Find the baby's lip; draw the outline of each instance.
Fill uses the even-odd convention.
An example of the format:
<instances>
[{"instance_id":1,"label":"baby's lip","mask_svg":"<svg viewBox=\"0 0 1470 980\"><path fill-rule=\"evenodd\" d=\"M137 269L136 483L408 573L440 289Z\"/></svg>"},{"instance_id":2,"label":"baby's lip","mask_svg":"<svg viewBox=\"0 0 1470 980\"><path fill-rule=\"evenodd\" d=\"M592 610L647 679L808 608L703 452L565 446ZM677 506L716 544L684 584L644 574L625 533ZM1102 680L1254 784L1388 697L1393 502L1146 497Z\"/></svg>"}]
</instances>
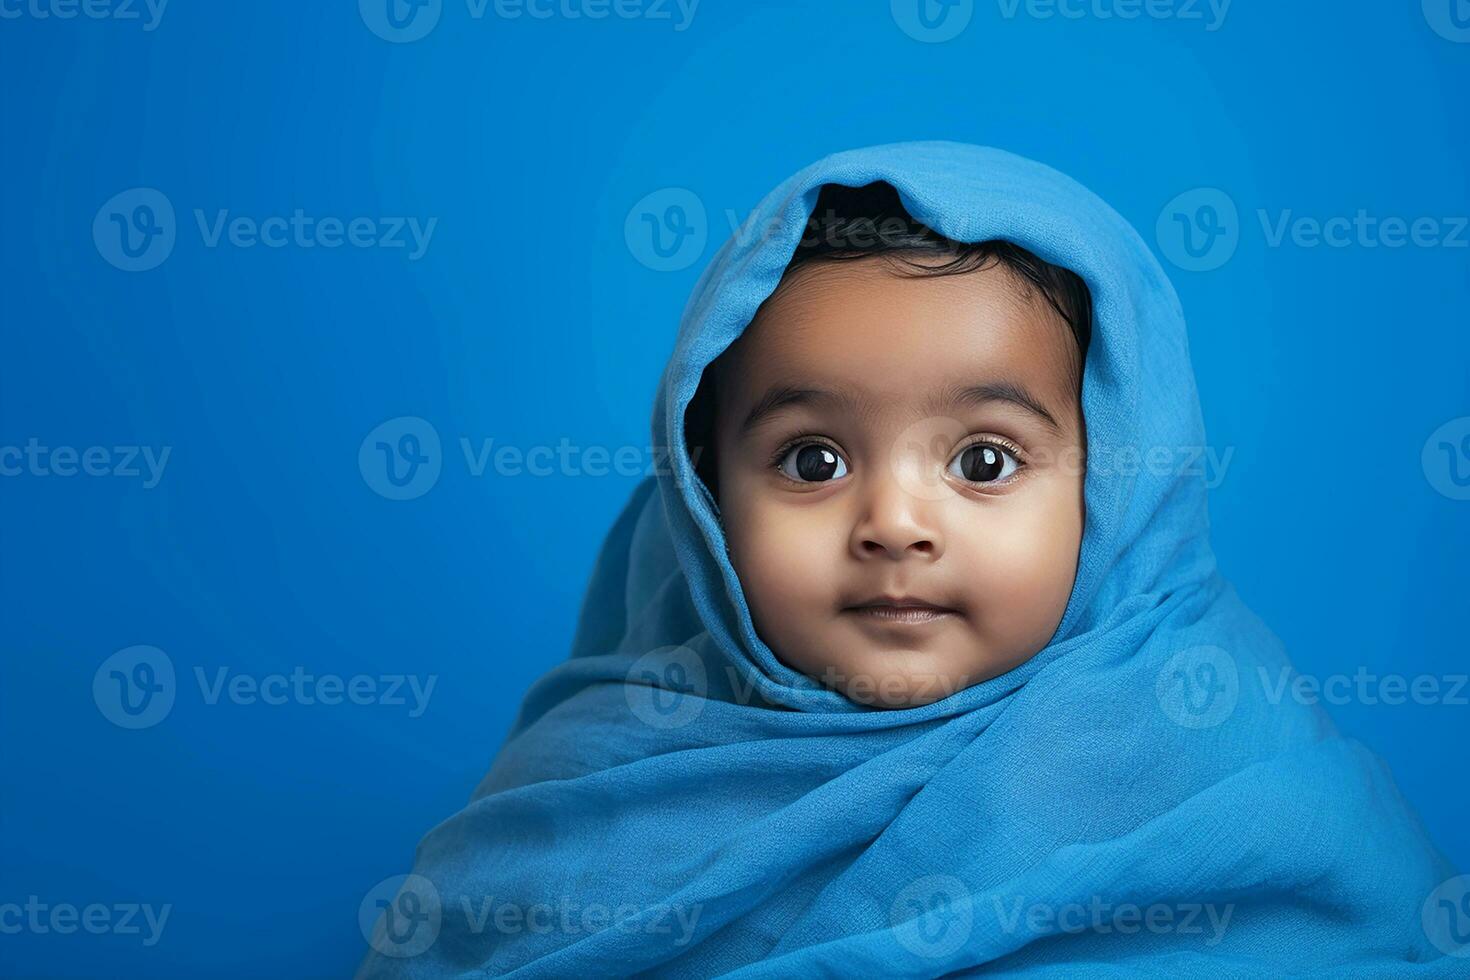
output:
<instances>
[{"instance_id":1,"label":"baby's lip","mask_svg":"<svg viewBox=\"0 0 1470 980\"><path fill-rule=\"evenodd\" d=\"M956 612L954 608L930 601L920 597L908 595L881 594L847 606L848 609L883 608L930 610L941 612Z\"/></svg>"}]
</instances>

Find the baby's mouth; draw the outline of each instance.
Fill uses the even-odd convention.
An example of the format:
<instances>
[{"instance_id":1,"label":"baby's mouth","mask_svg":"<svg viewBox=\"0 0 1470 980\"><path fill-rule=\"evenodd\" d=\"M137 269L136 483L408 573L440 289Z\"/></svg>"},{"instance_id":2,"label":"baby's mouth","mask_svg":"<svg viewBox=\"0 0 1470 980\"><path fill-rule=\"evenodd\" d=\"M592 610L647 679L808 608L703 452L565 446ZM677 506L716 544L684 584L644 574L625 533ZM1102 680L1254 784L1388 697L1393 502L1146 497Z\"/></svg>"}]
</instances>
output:
<instances>
[{"instance_id":1,"label":"baby's mouth","mask_svg":"<svg viewBox=\"0 0 1470 980\"><path fill-rule=\"evenodd\" d=\"M918 599L902 597L880 597L847 607L843 611L872 621L897 624L923 624L956 615L956 610Z\"/></svg>"}]
</instances>

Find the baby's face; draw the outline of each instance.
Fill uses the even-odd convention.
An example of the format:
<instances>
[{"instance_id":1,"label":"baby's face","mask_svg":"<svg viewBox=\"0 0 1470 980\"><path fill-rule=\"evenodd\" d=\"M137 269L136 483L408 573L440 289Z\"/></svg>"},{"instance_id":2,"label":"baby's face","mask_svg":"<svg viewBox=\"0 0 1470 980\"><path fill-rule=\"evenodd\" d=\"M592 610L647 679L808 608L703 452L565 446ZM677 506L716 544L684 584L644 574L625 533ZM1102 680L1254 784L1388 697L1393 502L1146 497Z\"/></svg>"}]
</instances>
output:
<instances>
[{"instance_id":1,"label":"baby's face","mask_svg":"<svg viewBox=\"0 0 1470 980\"><path fill-rule=\"evenodd\" d=\"M1080 356L1066 325L1039 293L1031 295L1000 265L960 275L914 278L899 276L880 258L818 263L796 270L717 366L716 446L719 503L730 552L760 636L783 662L863 703L899 708L929 703L1018 666L1046 646L1061 620L1074 582L1083 528L1083 427L1079 398Z\"/></svg>"}]
</instances>

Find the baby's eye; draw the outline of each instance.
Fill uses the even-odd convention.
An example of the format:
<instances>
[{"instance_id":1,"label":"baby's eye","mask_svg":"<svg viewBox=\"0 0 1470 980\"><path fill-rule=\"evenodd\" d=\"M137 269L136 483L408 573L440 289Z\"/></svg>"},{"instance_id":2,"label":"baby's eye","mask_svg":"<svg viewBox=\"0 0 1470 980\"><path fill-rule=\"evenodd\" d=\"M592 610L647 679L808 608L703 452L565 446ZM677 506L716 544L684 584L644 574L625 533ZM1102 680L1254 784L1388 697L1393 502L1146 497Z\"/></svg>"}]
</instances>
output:
<instances>
[{"instance_id":1,"label":"baby's eye","mask_svg":"<svg viewBox=\"0 0 1470 980\"><path fill-rule=\"evenodd\" d=\"M828 446L817 443L804 443L794 446L782 456L777 468L786 476L798 482L825 482L841 478L848 473L847 463Z\"/></svg>"},{"instance_id":2,"label":"baby's eye","mask_svg":"<svg viewBox=\"0 0 1470 980\"><path fill-rule=\"evenodd\" d=\"M987 443L977 443L968 446L957 455L949 466L949 473L961 479L975 483L989 483L1009 478L1019 467L1019 463L1010 452L999 446Z\"/></svg>"}]
</instances>

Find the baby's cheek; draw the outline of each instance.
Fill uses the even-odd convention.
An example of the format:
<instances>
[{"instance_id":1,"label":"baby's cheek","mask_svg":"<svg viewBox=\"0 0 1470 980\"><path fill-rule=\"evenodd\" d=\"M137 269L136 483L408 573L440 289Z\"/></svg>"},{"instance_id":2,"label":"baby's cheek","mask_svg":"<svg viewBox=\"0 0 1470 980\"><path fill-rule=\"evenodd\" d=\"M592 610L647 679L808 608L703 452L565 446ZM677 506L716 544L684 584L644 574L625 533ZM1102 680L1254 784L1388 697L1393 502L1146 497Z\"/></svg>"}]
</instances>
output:
<instances>
[{"instance_id":1,"label":"baby's cheek","mask_svg":"<svg viewBox=\"0 0 1470 980\"><path fill-rule=\"evenodd\" d=\"M1081 522L1066 510L1032 501L1026 505L986 515L987 520L974 522L966 527L966 561L969 598L978 627L998 653L1023 658L1035 653L1050 639L1064 612L1075 576Z\"/></svg>"},{"instance_id":2,"label":"baby's cheek","mask_svg":"<svg viewBox=\"0 0 1470 980\"><path fill-rule=\"evenodd\" d=\"M740 508L738 514L727 516L727 535L731 543L731 559L758 624L770 632L783 632L798 628L800 619L832 608L835 601L836 562L842 557L844 537L812 508L754 504Z\"/></svg>"}]
</instances>

